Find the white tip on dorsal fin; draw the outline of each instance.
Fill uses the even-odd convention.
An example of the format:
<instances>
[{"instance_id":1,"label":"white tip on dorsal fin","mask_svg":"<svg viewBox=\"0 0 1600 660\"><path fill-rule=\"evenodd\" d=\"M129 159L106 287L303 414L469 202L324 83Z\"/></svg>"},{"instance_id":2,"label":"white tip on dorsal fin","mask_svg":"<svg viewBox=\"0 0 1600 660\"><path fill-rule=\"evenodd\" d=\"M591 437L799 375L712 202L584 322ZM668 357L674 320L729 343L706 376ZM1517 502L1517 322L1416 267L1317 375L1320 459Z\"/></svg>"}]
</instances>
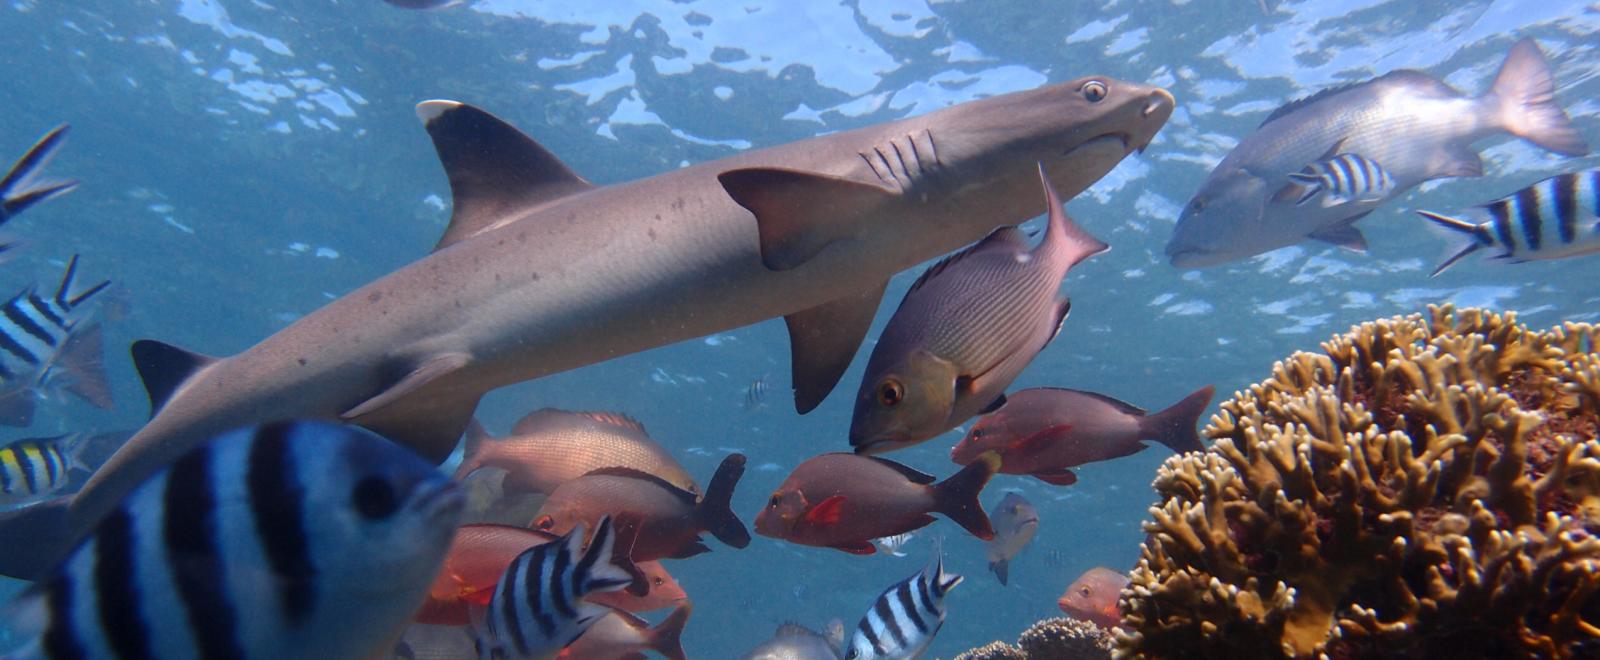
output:
<instances>
[{"instance_id":1,"label":"white tip on dorsal fin","mask_svg":"<svg viewBox=\"0 0 1600 660\"><path fill-rule=\"evenodd\" d=\"M415 110L433 142L450 184L453 198L452 220L434 250L442 248L515 219L531 209L564 197L592 189L593 185L575 173L550 152L511 125L476 107L455 101L432 100L419 103Z\"/></svg>"}]
</instances>

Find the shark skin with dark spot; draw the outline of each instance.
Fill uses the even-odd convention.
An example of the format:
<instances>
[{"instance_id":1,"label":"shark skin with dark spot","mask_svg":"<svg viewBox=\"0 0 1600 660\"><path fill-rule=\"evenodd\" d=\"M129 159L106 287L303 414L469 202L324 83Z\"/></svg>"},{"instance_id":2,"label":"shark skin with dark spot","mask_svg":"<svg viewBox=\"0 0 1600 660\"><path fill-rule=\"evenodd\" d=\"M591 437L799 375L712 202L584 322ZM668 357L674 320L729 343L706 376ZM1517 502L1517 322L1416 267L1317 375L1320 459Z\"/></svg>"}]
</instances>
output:
<instances>
[{"instance_id":1,"label":"shark skin with dark spot","mask_svg":"<svg viewBox=\"0 0 1600 660\"><path fill-rule=\"evenodd\" d=\"M1064 199L1082 192L1132 152L1148 145L1174 109L1173 97L1159 88L1097 76L974 101L924 115L748 152L626 183L596 188L511 125L471 106L449 101L426 101L417 107L447 172L454 199L453 220L433 253L330 303L237 356L213 359L152 341L137 342L132 352L156 410L151 420L114 455L71 502L57 502L11 521L0 516L0 531L12 534L72 530L75 539L140 482L196 444L227 429L280 417L338 419L369 428L438 461L454 449L481 395L496 388L776 317L786 317L792 338L798 410L809 411L831 391L865 335L887 281L893 274L1045 211L1036 174L1042 162ZM66 550L47 537L36 544L9 544L0 554L0 572L15 575L43 569Z\"/></svg>"}]
</instances>

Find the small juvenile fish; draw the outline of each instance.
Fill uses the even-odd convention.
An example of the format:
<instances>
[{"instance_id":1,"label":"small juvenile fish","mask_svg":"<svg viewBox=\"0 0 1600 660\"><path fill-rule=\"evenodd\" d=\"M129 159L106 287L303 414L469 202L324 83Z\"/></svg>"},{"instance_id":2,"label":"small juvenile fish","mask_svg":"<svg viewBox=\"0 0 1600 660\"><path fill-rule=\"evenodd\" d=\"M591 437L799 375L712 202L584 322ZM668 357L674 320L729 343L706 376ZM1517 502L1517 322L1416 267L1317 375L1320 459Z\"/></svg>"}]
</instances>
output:
<instances>
[{"instance_id":1,"label":"small juvenile fish","mask_svg":"<svg viewBox=\"0 0 1600 660\"><path fill-rule=\"evenodd\" d=\"M1024 232L1016 226L1001 227L978 243L928 268L912 286L888 323L872 353L856 399L849 435L850 444L857 453L874 454L914 445L944 433L978 413L992 410L1004 402L1004 390L1060 331L1070 308L1070 300L1057 294L1069 268L1110 248L1081 229L1067 216L1041 165L1040 177L1045 193L1048 224L1043 241L1031 248Z\"/></svg>"},{"instance_id":2,"label":"small juvenile fish","mask_svg":"<svg viewBox=\"0 0 1600 660\"><path fill-rule=\"evenodd\" d=\"M1296 201L1296 205L1303 205L1317 195L1322 194L1320 205L1324 208L1344 204L1375 202L1385 199L1394 189L1394 179L1377 163L1357 154L1345 153L1310 164L1300 171L1287 175L1290 180L1300 183L1303 189Z\"/></svg>"},{"instance_id":3,"label":"small juvenile fish","mask_svg":"<svg viewBox=\"0 0 1600 660\"><path fill-rule=\"evenodd\" d=\"M567 411L547 408L530 413L515 424L509 436L498 439L491 438L477 422L468 427L463 459L456 473L458 481L481 467L498 467L508 471L501 485L503 494L534 493L550 494L560 485L597 469L615 467L630 468L659 477L679 488L697 494L701 491L694 480L666 449L652 439L640 422L620 413Z\"/></svg>"},{"instance_id":4,"label":"small juvenile fish","mask_svg":"<svg viewBox=\"0 0 1600 660\"><path fill-rule=\"evenodd\" d=\"M829 625L829 634L825 636L798 624L790 622L780 625L771 639L742 656L740 660L842 660L842 648L844 640L842 622L834 618Z\"/></svg>"},{"instance_id":5,"label":"small juvenile fish","mask_svg":"<svg viewBox=\"0 0 1600 660\"><path fill-rule=\"evenodd\" d=\"M1118 626L1122 617L1118 602L1121 591L1131 581L1125 574L1103 567L1097 567L1088 570L1070 585L1057 602L1062 612L1072 617L1088 621L1107 628Z\"/></svg>"},{"instance_id":6,"label":"small juvenile fish","mask_svg":"<svg viewBox=\"0 0 1600 660\"><path fill-rule=\"evenodd\" d=\"M0 448L0 505L29 504L57 493L68 482L68 471L77 465L76 453L83 445L84 435L72 435L17 440Z\"/></svg>"},{"instance_id":7,"label":"small juvenile fish","mask_svg":"<svg viewBox=\"0 0 1600 660\"><path fill-rule=\"evenodd\" d=\"M698 538L704 530L733 548L745 548L750 540L748 529L731 509L731 499L745 466L745 455L735 453L726 457L714 475L705 496L697 499L693 493L680 489L658 477L626 468L606 468L592 472L559 487L547 499L533 522L535 529L562 534L579 523L595 521L606 515L617 516L619 525L637 537L631 553L635 561L690 557L710 550Z\"/></svg>"},{"instance_id":8,"label":"small juvenile fish","mask_svg":"<svg viewBox=\"0 0 1600 660\"><path fill-rule=\"evenodd\" d=\"M820 455L801 463L771 495L767 505L755 520L756 533L805 545L833 548L854 554L872 554L876 551L872 540L916 530L935 521L930 514L937 512L956 522L977 538L989 540L995 533L977 497L999 466L998 456L984 455L948 479L935 485L935 477L886 459L841 452Z\"/></svg>"},{"instance_id":9,"label":"small juvenile fish","mask_svg":"<svg viewBox=\"0 0 1600 660\"><path fill-rule=\"evenodd\" d=\"M83 305L111 284L103 281L83 291L73 291L78 257L73 255L55 295L47 300L31 286L0 305L0 384L0 424L12 426L31 425L37 399L63 389L102 409L110 409L114 402L104 366L100 327L97 323L85 324L89 310Z\"/></svg>"},{"instance_id":10,"label":"small juvenile fish","mask_svg":"<svg viewBox=\"0 0 1600 660\"><path fill-rule=\"evenodd\" d=\"M615 548L616 537L610 516L599 519L585 550L585 527L581 522L557 541L535 546L523 552L507 567L494 592L480 626L476 625L479 659L549 657L570 645L597 621L614 610L585 600L588 595L623 589L632 582L637 569L616 560Z\"/></svg>"},{"instance_id":11,"label":"small juvenile fish","mask_svg":"<svg viewBox=\"0 0 1600 660\"><path fill-rule=\"evenodd\" d=\"M643 659L645 650L653 651L670 660L686 660L680 639L692 609L691 603L686 601L681 603L659 624L653 627L646 621L632 614L614 610L597 621L576 641L558 654L557 658L564 660Z\"/></svg>"},{"instance_id":12,"label":"small juvenile fish","mask_svg":"<svg viewBox=\"0 0 1600 660\"><path fill-rule=\"evenodd\" d=\"M914 533L909 532L873 539L872 542L876 547L886 553L896 557L903 557L907 555L904 549L905 545L914 537Z\"/></svg>"},{"instance_id":13,"label":"small juvenile fish","mask_svg":"<svg viewBox=\"0 0 1600 660\"><path fill-rule=\"evenodd\" d=\"M36 181L37 177L45 165L54 155L70 126L63 124L51 130L33 145L10 169L0 181L0 225L8 221L35 204L70 191L77 186L77 181Z\"/></svg>"},{"instance_id":14,"label":"small juvenile fish","mask_svg":"<svg viewBox=\"0 0 1600 660\"><path fill-rule=\"evenodd\" d=\"M988 542L986 553L989 567L1003 586L1008 584L1009 563L1035 536L1039 522L1037 511L1031 503L1018 493L1009 491L989 514L995 529L995 537Z\"/></svg>"},{"instance_id":15,"label":"small juvenile fish","mask_svg":"<svg viewBox=\"0 0 1600 660\"><path fill-rule=\"evenodd\" d=\"M365 430L317 422L283 422L231 432L194 448L130 493L57 568L13 604L14 622L39 624L18 657L82 658L184 658L207 657L304 658L365 657L408 621L445 553L464 502L454 483L418 456Z\"/></svg>"},{"instance_id":16,"label":"small juvenile fish","mask_svg":"<svg viewBox=\"0 0 1600 660\"><path fill-rule=\"evenodd\" d=\"M1198 419L1209 404L1215 389L1206 385L1165 410L1150 414L1135 406L1101 394L1061 388L1030 388L1013 393L1003 408L979 419L951 452L953 462L966 465L984 452L997 452L1002 458L1002 473L1030 475L1053 485L1070 485L1077 480L1070 467L1127 456L1146 448L1142 440L1153 439L1180 453L1204 449L1195 430Z\"/></svg>"},{"instance_id":17,"label":"small juvenile fish","mask_svg":"<svg viewBox=\"0 0 1600 660\"><path fill-rule=\"evenodd\" d=\"M1537 182L1510 195L1466 210L1454 217L1427 211L1416 212L1433 222L1429 225L1447 241L1446 257L1431 274L1436 276L1459 260L1481 249L1499 249L1491 259L1511 263L1563 258L1600 252L1600 169L1563 174Z\"/></svg>"},{"instance_id":18,"label":"small juvenile fish","mask_svg":"<svg viewBox=\"0 0 1600 660\"><path fill-rule=\"evenodd\" d=\"M944 601L946 594L964 579L961 575L944 573L940 553L937 546L929 565L917 574L892 586L880 594L858 624L847 649L846 660L891 659L916 659L926 650L941 627L946 615Z\"/></svg>"},{"instance_id":19,"label":"small juvenile fish","mask_svg":"<svg viewBox=\"0 0 1600 660\"><path fill-rule=\"evenodd\" d=\"M765 407L765 398L769 388L768 380L765 375L751 382L746 391L743 406L746 411L753 411Z\"/></svg>"}]
</instances>

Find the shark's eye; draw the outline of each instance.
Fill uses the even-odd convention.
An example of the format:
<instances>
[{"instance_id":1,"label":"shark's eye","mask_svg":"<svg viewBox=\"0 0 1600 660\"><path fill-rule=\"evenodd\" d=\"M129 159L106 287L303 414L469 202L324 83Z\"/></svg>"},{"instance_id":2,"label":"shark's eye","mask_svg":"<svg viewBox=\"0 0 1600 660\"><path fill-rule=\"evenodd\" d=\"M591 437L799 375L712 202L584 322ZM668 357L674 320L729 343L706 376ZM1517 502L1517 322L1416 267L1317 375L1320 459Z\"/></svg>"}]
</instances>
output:
<instances>
[{"instance_id":1,"label":"shark's eye","mask_svg":"<svg viewBox=\"0 0 1600 660\"><path fill-rule=\"evenodd\" d=\"M903 387L899 381L892 379L888 379L880 383L877 392L877 398L879 403L886 407L894 407L903 400L904 394Z\"/></svg>"},{"instance_id":2,"label":"shark's eye","mask_svg":"<svg viewBox=\"0 0 1600 660\"><path fill-rule=\"evenodd\" d=\"M1087 100L1092 103L1096 103L1104 99L1107 94L1107 87L1105 83L1097 80L1091 80L1084 84L1081 90Z\"/></svg>"}]
</instances>

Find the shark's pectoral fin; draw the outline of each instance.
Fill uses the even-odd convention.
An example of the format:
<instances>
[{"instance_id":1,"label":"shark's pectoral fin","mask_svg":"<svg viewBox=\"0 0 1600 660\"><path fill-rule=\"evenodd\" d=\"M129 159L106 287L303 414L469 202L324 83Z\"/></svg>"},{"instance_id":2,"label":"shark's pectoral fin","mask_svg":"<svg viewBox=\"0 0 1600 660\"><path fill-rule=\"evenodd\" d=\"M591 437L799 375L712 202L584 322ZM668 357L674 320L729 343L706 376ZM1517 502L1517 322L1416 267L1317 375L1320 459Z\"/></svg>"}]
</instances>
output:
<instances>
[{"instance_id":1,"label":"shark's pectoral fin","mask_svg":"<svg viewBox=\"0 0 1600 660\"><path fill-rule=\"evenodd\" d=\"M1351 219L1347 222L1336 226L1322 229L1308 235L1309 238L1328 243L1346 249L1364 253L1369 249L1365 236L1352 223L1368 214L1364 214Z\"/></svg>"},{"instance_id":2,"label":"shark's pectoral fin","mask_svg":"<svg viewBox=\"0 0 1600 660\"><path fill-rule=\"evenodd\" d=\"M798 267L814 257L831 243L858 235L858 220L865 213L898 195L894 190L853 180L815 173L775 168L732 169L717 176L732 199L756 215L763 263L771 270L780 271Z\"/></svg>"},{"instance_id":3,"label":"shark's pectoral fin","mask_svg":"<svg viewBox=\"0 0 1600 660\"><path fill-rule=\"evenodd\" d=\"M454 101L432 100L418 104L416 111L430 136L446 173L453 194L453 211L450 223L434 250L440 249L492 227L500 221L515 217L514 212L526 210L594 187L535 141L514 127L478 108Z\"/></svg>"},{"instance_id":4,"label":"shark's pectoral fin","mask_svg":"<svg viewBox=\"0 0 1600 660\"><path fill-rule=\"evenodd\" d=\"M471 360L465 353L445 353L426 360L378 394L341 414L341 421L365 427L412 449L430 460L441 461L452 451L469 424L481 394L477 392L463 393L433 386L442 378L460 369Z\"/></svg>"},{"instance_id":5,"label":"shark's pectoral fin","mask_svg":"<svg viewBox=\"0 0 1600 660\"><path fill-rule=\"evenodd\" d=\"M177 389L195 374L219 359L186 350L154 340L139 340L132 344L130 351L135 366L144 384L150 401L152 417L163 407Z\"/></svg>"},{"instance_id":6,"label":"shark's pectoral fin","mask_svg":"<svg viewBox=\"0 0 1600 660\"><path fill-rule=\"evenodd\" d=\"M785 319L791 343L792 375L796 409L801 415L810 412L826 398L846 370L871 325L887 283L883 282L860 293L787 315Z\"/></svg>"}]
</instances>

